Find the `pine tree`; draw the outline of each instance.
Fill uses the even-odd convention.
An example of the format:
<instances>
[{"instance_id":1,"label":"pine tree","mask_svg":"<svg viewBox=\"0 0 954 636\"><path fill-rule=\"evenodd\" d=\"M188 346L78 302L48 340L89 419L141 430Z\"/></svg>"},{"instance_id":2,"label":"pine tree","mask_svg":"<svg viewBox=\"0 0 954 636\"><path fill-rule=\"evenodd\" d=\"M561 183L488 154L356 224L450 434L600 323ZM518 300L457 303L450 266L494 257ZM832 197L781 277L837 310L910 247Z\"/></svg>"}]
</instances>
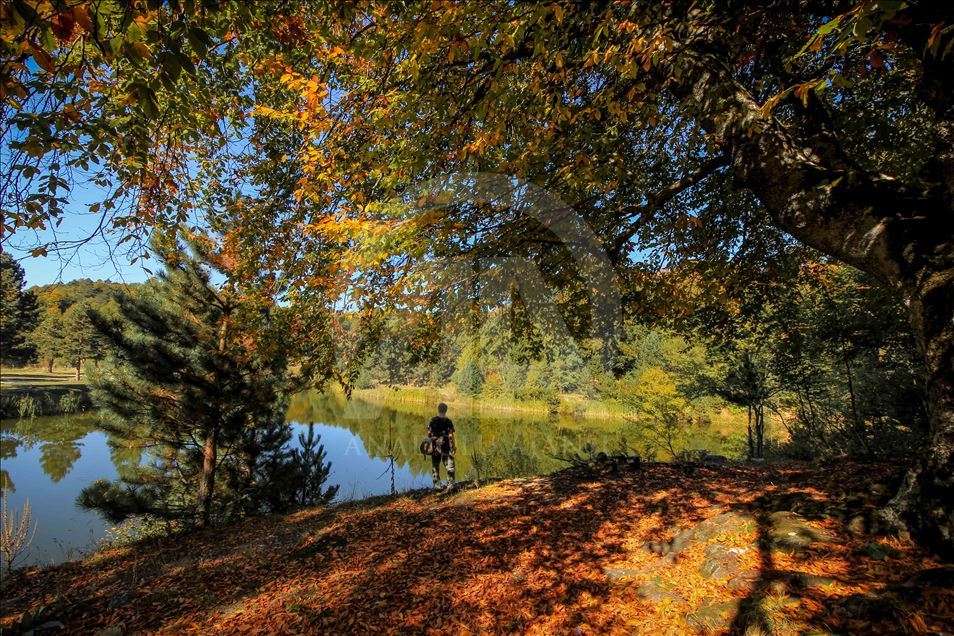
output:
<instances>
[{"instance_id":1,"label":"pine tree","mask_svg":"<svg viewBox=\"0 0 954 636\"><path fill-rule=\"evenodd\" d=\"M31 360L35 354L34 348L25 336L34 329L39 320L39 312L35 294L31 291L24 291L25 275L21 266L7 253L0 251L0 358L6 364L22 364Z\"/></svg>"},{"instance_id":2,"label":"pine tree","mask_svg":"<svg viewBox=\"0 0 954 636\"><path fill-rule=\"evenodd\" d=\"M316 436L314 432L314 423L308 425L307 437L304 433L299 433L298 439L300 448L292 450L292 461L299 486L295 494L297 504L301 506L318 506L323 505L331 501L337 493L339 486L332 486L327 488L323 486L330 473L331 464L325 461L325 449L320 443L320 436Z\"/></svg>"},{"instance_id":3,"label":"pine tree","mask_svg":"<svg viewBox=\"0 0 954 636\"><path fill-rule=\"evenodd\" d=\"M157 282L134 296L116 296L117 316L111 318L98 311L89 311L90 320L112 349L111 359L92 382L93 397L109 417L103 427L119 441L148 448L152 461L116 483L98 482L82 492L79 505L98 510L113 521L137 514L149 514L166 518L195 519L199 525L238 514L282 508L289 495L269 491L274 487L294 489L299 484L281 484L273 477L291 463L291 455L282 448L290 437L284 420L287 358L284 348L257 339L257 330L271 318L258 304L249 309L233 288L217 288L210 283L209 255L199 242L192 242L190 255L178 246L156 249L165 269Z\"/></svg>"}]
</instances>

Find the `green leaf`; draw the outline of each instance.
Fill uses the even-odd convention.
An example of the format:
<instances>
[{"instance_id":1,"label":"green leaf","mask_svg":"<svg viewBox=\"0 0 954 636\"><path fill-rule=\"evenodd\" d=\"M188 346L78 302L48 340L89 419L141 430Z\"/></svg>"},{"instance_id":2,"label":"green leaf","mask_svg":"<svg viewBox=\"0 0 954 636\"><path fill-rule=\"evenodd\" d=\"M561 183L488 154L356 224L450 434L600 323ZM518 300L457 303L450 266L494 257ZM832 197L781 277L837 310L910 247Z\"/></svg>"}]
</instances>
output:
<instances>
[{"instance_id":1,"label":"green leaf","mask_svg":"<svg viewBox=\"0 0 954 636\"><path fill-rule=\"evenodd\" d=\"M208 48L206 44L206 39L209 37L197 27L192 27L187 32L187 38L192 49L200 58L204 58L206 56Z\"/></svg>"},{"instance_id":2,"label":"green leaf","mask_svg":"<svg viewBox=\"0 0 954 636\"><path fill-rule=\"evenodd\" d=\"M162 55L160 59L160 66L165 74L173 81L177 81L180 76L183 69L179 58L170 52L167 52Z\"/></svg>"},{"instance_id":3,"label":"green leaf","mask_svg":"<svg viewBox=\"0 0 954 636\"><path fill-rule=\"evenodd\" d=\"M196 72L196 69L190 57L177 50L173 50L171 53L179 63L182 69L186 71L190 75L194 76Z\"/></svg>"},{"instance_id":4,"label":"green leaf","mask_svg":"<svg viewBox=\"0 0 954 636\"><path fill-rule=\"evenodd\" d=\"M825 36L829 34L838 27L841 21L842 16L838 16L823 25L817 32L819 36Z\"/></svg>"}]
</instances>

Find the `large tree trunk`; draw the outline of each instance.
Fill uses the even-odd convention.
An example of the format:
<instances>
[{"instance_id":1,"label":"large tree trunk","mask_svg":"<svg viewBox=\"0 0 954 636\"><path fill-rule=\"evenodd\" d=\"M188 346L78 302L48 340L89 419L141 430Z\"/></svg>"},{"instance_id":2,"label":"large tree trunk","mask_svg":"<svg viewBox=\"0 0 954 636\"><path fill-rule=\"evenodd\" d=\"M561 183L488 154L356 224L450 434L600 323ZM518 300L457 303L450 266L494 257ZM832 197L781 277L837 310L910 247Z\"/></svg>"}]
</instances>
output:
<instances>
[{"instance_id":1,"label":"large tree trunk","mask_svg":"<svg viewBox=\"0 0 954 636\"><path fill-rule=\"evenodd\" d=\"M78 381L81 379L81 371L82 359L77 358L75 364L75 380Z\"/></svg>"},{"instance_id":2,"label":"large tree trunk","mask_svg":"<svg viewBox=\"0 0 954 636\"><path fill-rule=\"evenodd\" d=\"M47 358L46 362L47 372L47 373L51 373L53 372L54 364L54 359L52 358Z\"/></svg>"},{"instance_id":3,"label":"large tree trunk","mask_svg":"<svg viewBox=\"0 0 954 636\"><path fill-rule=\"evenodd\" d=\"M751 190L762 201L777 225L805 244L867 272L904 295L926 366L930 443L883 517L895 528L906 526L939 553L954 554L954 358L954 127L950 81L954 73L931 73L930 64L925 64L925 99L937 112L936 143L925 184L906 184L891 176L863 170L833 144L823 121L815 132L799 136L762 109L720 56L717 28L700 33L700 44L683 50L669 63L659 68L674 94L684 99L709 133L721 141L738 184ZM954 55L944 65L954 71Z\"/></svg>"},{"instance_id":4,"label":"large tree trunk","mask_svg":"<svg viewBox=\"0 0 954 636\"><path fill-rule=\"evenodd\" d=\"M209 525L211 517L211 506L213 497L217 456L218 427L213 427L206 435L204 448L202 474L200 480L198 492L198 500L200 516L199 525L203 527Z\"/></svg>"},{"instance_id":5,"label":"large tree trunk","mask_svg":"<svg viewBox=\"0 0 954 636\"><path fill-rule=\"evenodd\" d=\"M909 307L912 325L925 360L930 439L927 450L920 463L909 472L900 490L881 515L882 520L893 529L909 528L937 551L948 557L954 556L954 269L944 273L935 273L928 277L917 297L910 300Z\"/></svg>"}]
</instances>

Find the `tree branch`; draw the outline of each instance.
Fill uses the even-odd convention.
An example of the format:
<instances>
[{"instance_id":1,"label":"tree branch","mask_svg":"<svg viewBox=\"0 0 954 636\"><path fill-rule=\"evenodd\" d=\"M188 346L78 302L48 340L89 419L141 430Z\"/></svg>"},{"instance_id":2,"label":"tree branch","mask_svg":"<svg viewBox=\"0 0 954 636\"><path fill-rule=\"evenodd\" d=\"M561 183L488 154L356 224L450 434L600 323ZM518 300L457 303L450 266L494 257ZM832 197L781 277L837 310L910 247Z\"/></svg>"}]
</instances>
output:
<instances>
[{"instance_id":1,"label":"tree branch","mask_svg":"<svg viewBox=\"0 0 954 636\"><path fill-rule=\"evenodd\" d=\"M700 167L653 194L647 195L645 203L631 208L622 217L632 220L626 230L616 238L610 249L610 259L615 262L621 254L626 245L640 229L648 218L676 196L694 185L720 168L730 164L728 155L721 153L706 160Z\"/></svg>"},{"instance_id":2,"label":"tree branch","mask_svg":"<svg viewBox=\"0 0 954 636\"><path fill-rule=\"evenodd\" d=\"M685 101L707 131L716 136L729 152L736 182L750 189L762 201L778 226L806 244L858 267L896 288L913 291L925 271L954 270L954 217L949 200L935 192L909 187L889 175L870 173L845 165L835 157L827 157L824 149L795 138L783 124L762 112L759 104L717 55L685 48L678 56L658 69L666 78L679 77L679 81L669 81L670 91Z\"/></svg>"}]
</instances>

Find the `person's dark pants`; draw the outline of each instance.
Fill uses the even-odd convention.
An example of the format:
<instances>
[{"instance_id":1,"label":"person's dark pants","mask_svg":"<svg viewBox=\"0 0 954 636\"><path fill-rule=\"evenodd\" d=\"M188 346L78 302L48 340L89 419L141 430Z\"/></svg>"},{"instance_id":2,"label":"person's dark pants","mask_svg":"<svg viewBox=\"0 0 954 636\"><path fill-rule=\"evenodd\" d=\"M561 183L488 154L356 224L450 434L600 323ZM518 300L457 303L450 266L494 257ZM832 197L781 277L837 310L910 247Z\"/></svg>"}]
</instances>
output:
<instances>
[{"instance_id":1,"label":"person's dark pants","mask_svg":"<svg viewBox=\"0 0 954 636\"><path fill-rule=\"evenodd\" d=\"M453 456L446 454L436 454L432 455L432 475L434 487L439 487L440 483L440 464L443 463L447 473L448 481L448 486L453 486L455 481L455 464Z\"/></svg>"}]
</instances>

